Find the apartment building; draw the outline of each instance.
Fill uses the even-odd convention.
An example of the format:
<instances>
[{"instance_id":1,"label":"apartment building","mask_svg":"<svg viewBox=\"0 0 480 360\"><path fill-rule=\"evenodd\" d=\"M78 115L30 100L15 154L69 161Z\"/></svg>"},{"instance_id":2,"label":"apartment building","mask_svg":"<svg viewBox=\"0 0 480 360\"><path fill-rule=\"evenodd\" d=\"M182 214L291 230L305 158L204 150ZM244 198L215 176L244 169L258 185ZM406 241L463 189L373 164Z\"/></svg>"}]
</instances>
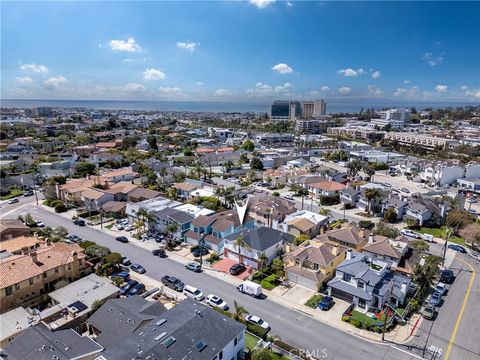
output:
<instances>
[{"instance_id":1,"label":"apartment building","mask_svg":"<svg viewBox=\"0 0 480 360\"><path fill-rule=\"evenodd\" d=\"M426 135L412 133L402 132L389 132L384 134L384 140L395 141L402 145L407 146L412 146L416 145L429 150L432 150L438 147L448 149L453 149L461 143L457 140L444 138L435 137Z\"/></svg>"},{"instance_id":2,"label":"apartment building","mask_svg":"<svg viewBox=\"0 0 480 360\"><path fill-rule=\"evenodd\" d=\"M27 226L17 219L0 219L0 241L3 241L11 239L22 236L30 236L31 229Z\"/></svg>"},{"instance_id":3,"label":"apartment building","mask_svg":"<svg viewBox=\"0 0 480 360\"><path fill-rule=\"evenodd\" d=\"M60 242L38 248L37 251L22 255L13 255L0 259L0 307L1 313L22 305L29 306L36 304L40 296L65 285L85 275L90 272L91 264L86 261L84 251L81 247L76 244L70 244Z\"/></svg>"}]
</instances>

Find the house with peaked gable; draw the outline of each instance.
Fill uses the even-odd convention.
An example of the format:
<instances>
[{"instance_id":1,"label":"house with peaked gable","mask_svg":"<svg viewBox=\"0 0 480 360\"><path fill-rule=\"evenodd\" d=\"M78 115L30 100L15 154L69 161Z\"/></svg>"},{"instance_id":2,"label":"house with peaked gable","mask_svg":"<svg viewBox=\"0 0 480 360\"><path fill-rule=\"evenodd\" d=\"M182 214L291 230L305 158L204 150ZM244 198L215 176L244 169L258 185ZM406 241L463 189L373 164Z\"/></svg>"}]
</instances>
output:
<instances>
[{"instance_id":1,"label":"house with peaked gable","mask_svg":"<svg viewBox=\"0 0 480 360\"><path fill-rule=\"evenodd\" d=\"M352 222L341 228L327 231L323 234L316 236L315 241L335 243L360 251L367 242L371 231L366 229L361 228L354 222Z\"/></svg>"}]
</instances>

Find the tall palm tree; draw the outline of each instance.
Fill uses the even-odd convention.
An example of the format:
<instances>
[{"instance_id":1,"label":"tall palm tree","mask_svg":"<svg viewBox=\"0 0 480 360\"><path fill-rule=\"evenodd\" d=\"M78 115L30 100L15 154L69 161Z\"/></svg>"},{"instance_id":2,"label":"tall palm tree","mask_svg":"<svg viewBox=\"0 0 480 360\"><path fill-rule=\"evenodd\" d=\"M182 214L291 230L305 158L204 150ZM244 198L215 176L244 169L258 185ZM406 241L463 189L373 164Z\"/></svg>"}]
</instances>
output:
<instances>
[{"instance_id":1,"label":"tall palm tree","mask_svg":"<svg viewBox=\"0 0 480 360\"><path fill-rule=\"evenodd\" d=\"M368 202L368 214L371 214L372 210L372 205L374 201L382 198L383 197L383 193L378 189L374 188L370 189L366 189L364 193L365 196Z\"/></svg>"},{"instance_id":2,"label":"tall palm tree","mask_svg":"<svg viewBox=\"0 0 480 360\"><path fill-rule=\"evenodd\" d=\"M240 305L235 301L234 302L234 310L235 308L234 315L234 319L238 321L242 318L242 316L249 313L246 308Z\"/></svg>"},{"instance_id":3,"label":"tall palm tree","mask_svg":"<svg viewBox=\"0 0 480 360\"><path fill-rule=\"evenodd\" d=\"M237 247L237 251L239 255L239 263L243 263L242 258L242 248L250 252L252 250L250 246L246 243L244 238L241 234L235 241L235 246Z\"/></svg>"}]
</instances>

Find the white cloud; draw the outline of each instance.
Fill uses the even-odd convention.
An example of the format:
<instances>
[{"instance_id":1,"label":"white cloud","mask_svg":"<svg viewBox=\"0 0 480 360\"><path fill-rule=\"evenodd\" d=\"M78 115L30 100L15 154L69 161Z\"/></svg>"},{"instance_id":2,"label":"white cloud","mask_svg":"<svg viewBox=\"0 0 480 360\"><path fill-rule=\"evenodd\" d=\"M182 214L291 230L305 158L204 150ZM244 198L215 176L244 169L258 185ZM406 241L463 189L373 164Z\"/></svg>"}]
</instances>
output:
<instances>
[{"instance_id":1,"label":"white cloud","mask_svg":"<svg viewBox=\"0 0 480 360\"><path fill-rule=\"evenodd\" d=\"M464 91L464 95L468 97L476 99L480 99L480 89L474 90L470 90L470 88L468 86L464 85L460 89Z\"/></svg>"},{"instance_id":2,"label":"white cloud","mask_svg":"<svg viewBox=\"0 0 480 360\"><path fill-rule=\"evenodd\" d=\"M26 71L31 71L41 73L46 73L48 72L48 68L47 67L43 65L39 65L35 64L31 63L33 64L22 64L20 67L21 70Z\"/></svg>"},{"instance_id":3,"label":"white cloud","mask_svg":"<svg viewBox=\"0 0 480 360\"><path fill-rule=\"evenodd\" d=\"M464 86L461 86L461 90L466 91L470 90L468 89L470 88L466 85L462 85Z\"/></svg>"},{"instance_id":4,"label":"white cloud","mask_svg":"<svg viewBox=\"0 0 480 360\"><path fill-rule=\"evenodd\" d=\"M293 86L291 83L287 82L282 85L276 86L275 88L275 92L285 92Z\"/></svg>"},{"instance_id":5,"label":"white cloud","mask_svg":"<svg viewBox=\"0 0 480 360\"><path fill-rule=\"evenodd\" d=\"M375 86L371 85L368 85L368 92L370 96L375 97L381 96L383 95L383 91L379 88Z\"/></svg>"},{"instance_id":6,"label":"white cloud","mask_svg":"<svg viewBox=\"0 0 480 360\"><path fill-rule=\"evenodd\" d=\"M256 6L261 9L265 8L271 4L275 2L275 0L249 0L249 3Z\"/></svg>"},{"instance_id":7,"label":"white cloud","mask_svg":"<svg viewBox=\"0 0 480 360\"><path fill-rule=\"evenodd\" d=\"M286 93L293 86L291 83L287 82L282 85L272 86L271 85L260 82L259 82L255 85L255 89L247 89L245 93L251 96L267 96L276 94L281 93Z\"/></svg>"},{"instance_id":8,"label":"white cloud","mask_svg":"<svg viewBox=\"0 0 480 360\"><path fill-rule=\"evenodd\" d=\"M286 4L288 7L292 7L293 5L294 4L290 1L287 1Z\"/></svg>"},{"instance_id":9,"label":"white cloud","mask_svg":"<svg viewBox=\"0 0 480 360\"><path fill-rule=\"evenodd\" d=\"M288 65L284 63L281 63L274 65L271 69L281 74L286 74L291 73L293 72L293 68Z\"/></svg>"},{"instance_id":10,"label":"white cloud","mask_svg":"<svg viewBox=\"0 0 480 360\"><path fill-rule=\"evenodd\" d=\"M17 82L23 84L34 82L32 81L34 80L27 76L25 77L16 77L15 80Z\"/></svg>"},{"instance_id":11,"label":"white cloud","mask_svg":"<svg viewBox=\"0 0 480 360\"><path fill-rule=\"evenodd\" d=\"M137 58L127 58L123 59L123 62L128 63L133 63L144 62L152 58L148 57L139 57Z\"/></svg>"},{"instance_id":12,"label":"white cloud","mask_svg":"<svg viewBox=\"0 0 480 360\"><path fill-rule=\"evenodd\" d=\"M446 85L437 85L435 88L436 91L440 93L446 93L448 89L448 86Z\"/></svg>"},{"instance_id":13,"label":"white cloud","mask_svg":"<svg viewBox=\"0 0 480 360\"><path fill-rule=\"evenodd\" d=\"M160 93L168 95L178 95L183 92L182 91L181 88L177 87L160 87L159 89Z\"/></svg>"},{"instance_id":14,"label":"white cloud","mask_svg":"<svg viewBox=\"0 0 480 360\"><path fill-rule=\"evenodd\" d=\"M404 84L408 84L412 82L409 80L404 80L403 82Z\"/></svg>"},{"instance_id":15,"label":"white cloud","mask_svg":"<svg viewBox=\"0 0 480 360\"><path fill-rule=\"evenodd\" d=\"M395 96L393 97L410 97L408 98L414 97L417 93L418 88L417 86L413 86L409 89L403 88L397 88L393 95Z\"/></svg>"},{"instance_id":16,"label":"white cloud","mask_svg":"<svg viewBox=\"0 0 480 360\"><path fill-rule=\"evenodd\" d=\"M362 68L361 68L357 70L358 75L362 75L366 73L366 71Z\"/></svg>"},{"instance_id":17,"label":"white cloud","mask_svg":"<svg viewBox=\"0 0 480 360\"><path fill-rule=\"evenodd\" d=\"M204 82L200 81L195 83L197 84L195 85L199 86L203 86L204 84Z\"/></svg>"},{"instance_id":18,"label":"white cloud","mask_svg":"<svg viewBox=\"0 0 480 360\"><path fill-rule=\"evenodd\" d=\"M177 42L176 44L177 48L187 50L191 52L193 52L199 45L200 47L200 43L196 43L188 40L184 42Z\"/></svg>"},{"instance_id":19,"label":"white cloud","mask_svg":"<svg viewBox=\"0 0 480 360\"><path fill-rule=\"evenodd\" d=\"M352 89L349 87L340 87L339 89L338 87L338 92L342 95L347 95L351 93Z\"/></svg>"},{"instance_id":20,"label":"white cloud","mask_svg":"<svg viewBox=\"0 0 480 360\"><path fill-rule=\"evenodd\" d=\"M148 68L143 72L143 76L145 80L160 80L165 79L166 76L165 73L157 69L153 68Z\"/></svg>"},{"instance_id":21,"label":"white cloud","mask_svg":"<svg viewBox=\"0 0 480 360\"><path fill-rule=\"evenodd\" d=\"M60 85L65 84L69 82L66 78L62 76L57 76L59 77L52 77L44 81L44 84L47 88L52 89L53 89L59 86Z\"/></svg>"},{"instance_id":22,"label":"white cloud","mask_svg":"<svg viewBox=\"0 0 480 360\"><path fill-rule=\"evenodd\" d=\"M321 94L319 92L315 90L312 90L308 92L307 95L312 96L317 96Z\"/></svg>"},{"instance_id":23,"label":"white cloud","mask_svg":"<svg viewBox=\"0 0 480 360\"><path fill-rule=\"evenodd\" d=\"M323 86L320 88L322 89L320 90L325 92L330 90L330 87L328 86Z\"/></svg>"},{"instance_id":24,"label":"white cloud","mask_svg":"<svg viewBox=\"0 0 480 360\"><path fill-rule=\"evenodd\" d=\"M359 74L356 70L349 68L345 69L343 69L338 71L339 74L342 74L347 77L357 77Z\"/></svg>"},{"instance_id":25,"label":"white cloud","mask_svg":"<svg viewBox=\"0 0 480 360\"><path fill-rule=\"evenodd\" d=\"M380 71L376 70L378 71L374 71L372 74L372 78L376 79L380 77L381 75Z\"/></svg>"},{"instance_id":26,"label":"white cloud","mask_svg":"<svg viewBox=\"0 0 480 360\"><path fill-rule=\"evenodd\" d=\"M232 94L232 92L230 90L226 89L217 89L214 93L215 96L220 97L224 97L231 96Z\"/></svg>"},{"instance_id":27,"label":"white cloud","mask_svg":"<svg viewBox=\"0 0 480 360\"><path fill-rule=\"evenodd\" d=\"M433 67L441 63L443 60L444 53L442 53L439 55L435 55L431 52L427 52L422 55L422 59L429 65Z\"/></svg>"},{"instance_id":28,"label":"white cloud","mask_svg":"<svg viewBox=\"0 0 480 360\"><path fill-rule=\"evenodd\" d=\"M137 43L133 37L129 37L126 41L124 40L111 40L109 43L110 48L115 51L136 52L140 51L142 50L141 46Z\"/></svg>"},{"instance_id":29,"label":"white cloud","mask_svg":"<svg viewBox=\"0 0 480 360\"><path fill-rule=\"evenodd\" d=\"M128 83L123 87L123 91L128 92L138 92L146 90L145 86L141 84L137 83Z\"/></svg>"}]
</instances>

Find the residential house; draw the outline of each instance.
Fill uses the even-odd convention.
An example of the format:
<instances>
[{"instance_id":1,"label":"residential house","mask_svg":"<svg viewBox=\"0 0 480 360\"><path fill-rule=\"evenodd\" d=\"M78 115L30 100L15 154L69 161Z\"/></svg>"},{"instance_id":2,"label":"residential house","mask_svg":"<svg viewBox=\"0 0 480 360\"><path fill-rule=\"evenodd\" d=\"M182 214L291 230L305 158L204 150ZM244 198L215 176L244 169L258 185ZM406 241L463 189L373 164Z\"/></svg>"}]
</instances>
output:
<instances>
[{"instance_id":1,"label":"residential house","mask_svg":"<svg viewBox=\"0 0 480 360\"><path fill-rule=\"evenodd\" d=\"M105 213L115 215L119 217L123 217L125 215L126 209L126 204L128 203L121 201L108 201L102 205L102 209Z\"/></svg>"},{"instance_id":2,"label":"residential house","mask_svg":"<svg viewBox=\"0 0 480 360\"><path fill-rule=\"evenodd\" d=\"M117 183L121 181L131 181L138 177L139 175L138 173L133 171L131 167L127 167L125 168L124 168L113 170L106 171L101 174L101 178L104 180L108 181L110 183Z\"/></svg>"},{"instance_id":3,"label":"residential house","mask_svg":"<svg viewBox=\"0 0 480 360\"><path fill-rule=\"evenodd\" d=\"M175 209L176 208L167 207L155 213L156 218L155 225L156 229L162 232L171 232L174 238L184 240L186 232L190 229L190 224L195 218L194 216L186 212ZM172 229L174 228L177 230L173 232L168 229Z\"/></svg>"},{"instance_id":4,"label":"residential house","mask_svg":"<svg viewBox=\"0 0 480 360\"><path fill-rule=\"evenodd\" d=\"M120 311L109 302L104 305L105 310L99 314L104 316L94 322L99 326L104 329L96 339L106 349L93 360L131 359L140 357L149 357L159 359L240 360L244 358L245 334L245 325L232 319L209 307L191 299L186 299L172 308L161 313L150 320L144 318L152 313L146 310L142 313L127 307Z\"/></svg>"},{"instance_id":5,"label":"residential house","mask_svg":"<svg viewBox=\"0 0 480 360\"><path fill-rule=\"evenodd\" d=\"M249 198L248 213L249 217L255 220L258 225L271 226L275 223L280 223L284 221L286 216L295 212L296 210L295 202L279 197L267 195L262 197L256 195Z\"/></svg>"},{"instance_id":6,"label":"residential house","mask_svg":"<svg viewBox=\"0 0 480 360\"><path fill-rule=\"evenodd\" d=\"M400 199L396 197L391 196L382 201L382 214L385 214L385 211L390 208L394 210L396 214L396 219L398 220L402 219L406 212L407 206L408 206L408 202L404 200Z\"/></svg>"},{"instance_id":7,"label":"residential house","mask_svg":"<svg viewBox=\"0 0 480 360\"><path fill-rule=\"evenodd\" d=\"M136 187L136 188L129 192L127 196L127 201L132 202L140 202L145 200L149 200L160 196L161 194L160 192L153 190L144 188Z\"/></svg>"},{"instance_id":8,"label":"residential house","mask_svg":"<svg viewBox=\"0 0 480 360\"><path fill-rule=\"evenodd\" d=\"M98 168L101 164L108 163L121 164L124 158L121 154L117 154L105 151L101 152L99 152L91 154L89 155L87 162L95 164Z\"/></svg>"},{"instance_id":9,"label":"residential house","mask_svg":"<svg viewBox=\"0 0 480 360\"><path fill-rule=\"evenodd\" d=\"M443 162L435 162L425 166L423 171L420 175L421 180L430 184L434 186L441 186L455 183L459 178L463 178L465 173L465 168L457 161L445 161Z\"/></svg>"},{"instance_id":10,"label":"residential house","mask_svg":"<svg viewBox=\"0 0 480 360\"><path fill-rule=\"evenodd\" d=\"M336 266L344 260L346 256L347 248L338 244L322 243L311 244L307 241L296 249L287 253L284 257L285 269L285 278L289 281L308 288L317 291L321 288L333 277Z\"/></svg>"},{"instance_id":11,"label":"residential house","mask_svg":"<svg viewBox=\"0 0 480 360\"><path fill-rule=\"evenodd\" d=\"M40 247L34 252L24 255L15 255L0 259L0 285L1 313L23 304L27 306L35 304L40 296L62 286L63 286L85 275L91 271L91 265L85 259L84 250L76 244L68 244L63 242L59 242L46 246Z\"/></svg>"},{"instance_id":12,"label":"residential house","mask_svg":"<svg viewBox=\"0 0 480 360\"><path fill-rule=\"evenodd\" d=\"M373 199L369 201L366 195L366 190L367 192L368 188L362 188L356 206L358 209L364 212L369 212L369 211L374 214L380 213L382 210L382 199L384 199L388 197L388 192L386 191L378 190L382 193L381 197Z\"/></svg>"},{"instance_id":13,"label":"residential house","mask_svg":"<svg viewBox=\"0 0 480 360\"><path fill-rule=\"evenodd\" d=\"M181 183L177 183L172 185L173 188L177 189L177 193L180 198L183 199L190 199L190 193L195 190L202 186L198 185L200 184L195 184L183 182Z\"/></svg>"},{"instance_id":14,"label":"residential house","mask_svg":"<svg viewBox=\"0 0 480 360\"><path fill-rule=\"evenodd\" d=\"M346 185L335 181L323 181L321 182L309 184L309 191L314 197L318 199L322 196L333 196L339 194L340 191L346 188Z\"/></svg>"},{"instance_id":15,"label":"residential house","mask_svg":"<svg viewBox=\"0 0 480 360\"><path fill-rule=\"evenodd\" d=\"M287 215L282 226L282 230L291 234L294 236L306 235L310 238L315 236L319 234L321 229L328 224L328 217L306 210L300 210L291 214Z\"/></svg>"},{"instance_id":16,"label":"residential house","mask_svg":"<svg viewBox=\"0 0 480 360\"><path fill-rule=\"evenodd\" d=\"M22 236L29 236L32 230L21 221L17 219L0 219L0 241L3 241Z\"/></svg>"},{"instance_id":17,"label":"residential house","mask_svg":"<svg viewBox=\"0 0 480 360\"><path fill-rule=\"evenodd\" d=\"M340 202L347 208L353 208L357 205L356 204L359 199L361 192L355 188L349 187L347 187L339 191L340 197Z\"/></svg>"},{"instance_id":18,"label":"residential house","mask_svg":"<svg viewBox=\"0 0 480 360\"><path fill-rule=\"evenodd\" d=\"M0 242L0 253L8 252L14 255L27 254L34 252L39 245L40 245L41 241L38 237L34 236L21 236L5 240Z\"/></svg>"},{"instance_id":19,"label":"residential house","mask_svg":"<svg viewBox=\"0 0 480 360\"><path fill-rule=\"evenodd\" d=\"M32 312L22 307L18 307L14 309L4 313L0 315L0 348L3 349L18 335L26 329L31 326L37 323L36 319Z\"/></svg>"},{"instance_id":20,"label":"residential house","mask_svg":"<svg viewBox=\"0 0 480 360\"><path fill-rule=\"evenodd\" d=\"M258 269L264 255L268 264L271 262L283 248L285 244L292 243L295 237L290 234L266 227L257 227L252 229L245 229L225 237L224 256L251 267L254 269ZM242 244L237 247L236 240L242 238Z\"/></svg>"},{"instance_id":21,"label":"residential house","mask_svg":"<svg viewBox=\"0 0 480 360\"><path fill-rule=\"evenodd\" d=\"M263 181L267 182L271 182L272 186L285 185L290 179L309 174L309 171L305 169L272 169L268 169L263 172Z\"/></svg>"},{"instance_id":22,"label":"residential house","mask_svg":"<svg viewBox=\"0 0 480 360\"><path fill-rule=\"evenodd\" d=\"M341 228L327 231L323 234L319 235L314 239L317 241L335 243L360 251L367 242L368 241L368 237L371 233L371 231L359 227L355 222L352 222Z\"/></svg>"},{"instance_id":23,"label":"residential house","mask_svg":"<svg viewBox=\"0 0 480 360\"><path fill-rule=\"evenodd\" d=\"M366 254L370 256L378 259L387 261L391 263L393 267L397 267L400 262L407 252L408 248L408 242L404 241L401 241L401 239L390 239L384 236L376 235L369 235L369 239L367 243L363 247L362 253Z\"/></svg>"},{"instance_id":24,"label":"residential house","mask_svg":"<svg viewBox=\"0 0 480 360\"><path fill-rule=\"evenodd\" d=\"M334 278L328 282L328 291L333 296L351 303L365 311L369 311L372 309L381 309L388 300L392 306L400 307L406 304L407 296L413 293L415 288L410 278L405 276L393 273L391 270L389 262L382 261L363 253L355 253L351 250L348 250L345 260L336 267Z\"/></svg>"},{"instance_id":25,"label":"residential house","mask_svg":"<svg viewBox=\"0 0 480 360\"><path fill-rule=\"evenodd\" d=\"M411 219L416 220L419 226L423 226L429 222L433 217L433 212L428 207L423 204L419 202L410 202L406 208L406 211L404 216L404 220Z\"/></svg>"},{"instance_id":26,"label":"residential house","mask_svg":"<svg viewBox=\"0 0 480 360\"><path fill-rule=\"evenodd\" d=\"M61 160L53 162L42 162L37 165L37 170L40 175L47 178L57 176L70 177L74 172L74 168L76 159L76 155L69 160Z\"/></svg>"}]
</instances>

